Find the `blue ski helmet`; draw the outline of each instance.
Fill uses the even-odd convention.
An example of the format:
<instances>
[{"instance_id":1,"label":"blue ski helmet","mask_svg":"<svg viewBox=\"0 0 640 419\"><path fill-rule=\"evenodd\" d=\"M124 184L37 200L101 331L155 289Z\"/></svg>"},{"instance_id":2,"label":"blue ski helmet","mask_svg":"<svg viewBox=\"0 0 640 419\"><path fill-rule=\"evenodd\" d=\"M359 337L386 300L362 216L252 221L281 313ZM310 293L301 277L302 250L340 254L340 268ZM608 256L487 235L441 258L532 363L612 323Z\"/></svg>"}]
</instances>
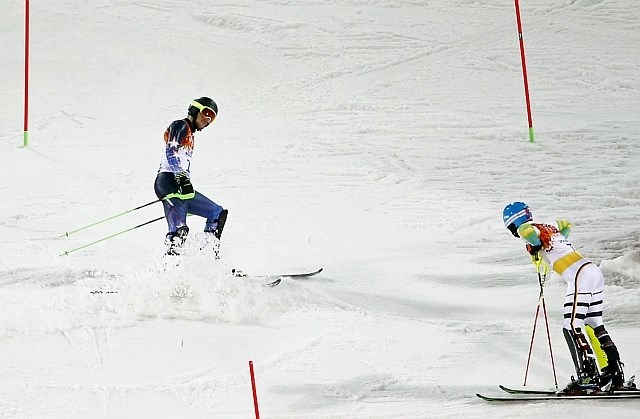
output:
<instances>
[{"instance_id":1,"label":"blue ski helmet","mask_svg":"<svg viewBox=\"0 0 640 419\"><path fill-rule=\"evenodd\" d=\"M528 205L523 202L514 202L509 204L504 208L503 213L503 220L505 227L509 228L513 224L516 229L520 226L526 222L534 220Z\"/></svg>"}]
</instances>

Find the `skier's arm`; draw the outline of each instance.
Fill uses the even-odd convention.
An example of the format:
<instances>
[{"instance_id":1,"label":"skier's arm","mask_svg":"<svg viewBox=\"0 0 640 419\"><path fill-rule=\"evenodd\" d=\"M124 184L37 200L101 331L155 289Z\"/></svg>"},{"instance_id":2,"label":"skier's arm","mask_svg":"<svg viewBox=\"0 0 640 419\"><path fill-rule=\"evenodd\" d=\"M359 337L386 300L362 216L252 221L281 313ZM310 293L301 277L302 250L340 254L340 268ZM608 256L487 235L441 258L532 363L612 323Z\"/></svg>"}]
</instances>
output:
<instances>
[{"instance_id":1,"label":"skier's arm","mask_svg":"<svg viewBox=\"0 0 640 419\"><path fill-rule=\"evenodd\" d=\"M173 122L165 132L165 139L166 147L165 151L168 164L175 177L177 185L177 191L165 196L165 198L178 198L183 200L192 199L195 195L195 191L191 183L188 170L182 167L182 162L179 155L179 149L183 141L189 134L187 123L183 120Z\"/></svg>"},{"instance_id":2,"label":"skier's arm","mask_svg":"<svg viewBox=\"0 0 640 419\"><path fill-rule=\"evenodd\" d=\"M571 227L571 223L567 220L557 220L558 229L562 235L567 239L570 232Z\"/></svg>"},{"instance_id":3,"label":"skier's arm","mask_svg":"<svg viewBox=\"0 0 640 419\"><path fill-rule=\"evenodd\" d=\"M529 223L525 223L518 227L518 233L521 238L527 243L527 251L532 255L536 254L542 247L542 243L539 237L538 230L534 226Z\"/></svg>"},{"instance_id":4,"label":"skier's arm","mask_svg":"<svg viewBox=\"0 0 640 419\"><path fill-rule=\"evenodd\" d=\"M183 121L176 121L169 126L166 135L166 147L165 151L167 159L171 169L174 174L184 174L189 173L181 166L181 162L178 156L178 148L180 147L182 139L187 135L187 124Z\"/></svg>"}]
</instances>

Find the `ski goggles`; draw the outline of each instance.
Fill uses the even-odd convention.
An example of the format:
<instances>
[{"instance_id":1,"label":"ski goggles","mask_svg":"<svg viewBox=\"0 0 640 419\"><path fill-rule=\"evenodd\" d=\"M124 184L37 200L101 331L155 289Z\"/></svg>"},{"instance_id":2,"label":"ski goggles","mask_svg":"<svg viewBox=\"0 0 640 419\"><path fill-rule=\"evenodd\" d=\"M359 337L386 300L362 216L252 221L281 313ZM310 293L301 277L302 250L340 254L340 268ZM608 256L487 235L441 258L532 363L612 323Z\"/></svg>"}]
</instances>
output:
<instances>
[{"instance_id":1,"label":"ski goggles","mask_svg":"<svg viewBox=\"0 0 640 419\"><path fill-rule=\"evenodd\" d=\"M217 115L215 110L209 107L205 106L201 104L196 101L191 101L191 105L197 108L204 117L207 118L209 123L213 122Z\"/></svg>"}]
</instances>

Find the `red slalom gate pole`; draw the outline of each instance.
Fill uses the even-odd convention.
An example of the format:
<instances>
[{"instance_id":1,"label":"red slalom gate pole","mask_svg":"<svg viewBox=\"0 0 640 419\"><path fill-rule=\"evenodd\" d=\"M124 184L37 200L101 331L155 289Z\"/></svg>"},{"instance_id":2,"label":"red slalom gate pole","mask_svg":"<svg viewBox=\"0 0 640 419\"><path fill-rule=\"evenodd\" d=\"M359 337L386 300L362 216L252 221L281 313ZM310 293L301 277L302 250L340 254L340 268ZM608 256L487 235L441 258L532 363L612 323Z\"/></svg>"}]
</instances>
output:
<instances>
[{"instance_id":1,"label":"red slalom gate pole","mask_svg":"<svg viewBox=\"0 0 640 419\"><path fill-rule=\"evenodd\" d=\"M249 361L249 367L251 380L253 399L256 419L260 419L258 404L256 388L254 370L252 361Z\"/></svg>"},{"instance_id":2,"label":"red slalom gate pole","mask_svg":"<svg viewBox=\"0 0 640 419\"><path fill-rule=\"evenodd\" d=\"M24 120L23 143L24 147L28 147L28 110L29 88L29 19L29 0L25 0L25 70L24 107Z\"/></svg>"},{"instance_id":3,"label":"red slalom gate pole","mask_svg":"<svg viewBox=\"0 0 640 419\"><path fill-rule=\"evenodd\" d=\"M515 6L517 25L520 49L522 66L524 84L525 96L527 111L529 131L529 137L532 144L534 141L534 134L533 130L531 110L529 92L526 65L524 45L521 22L519 3L519 0L515 0Z\"/></svg>"}]
</instances>

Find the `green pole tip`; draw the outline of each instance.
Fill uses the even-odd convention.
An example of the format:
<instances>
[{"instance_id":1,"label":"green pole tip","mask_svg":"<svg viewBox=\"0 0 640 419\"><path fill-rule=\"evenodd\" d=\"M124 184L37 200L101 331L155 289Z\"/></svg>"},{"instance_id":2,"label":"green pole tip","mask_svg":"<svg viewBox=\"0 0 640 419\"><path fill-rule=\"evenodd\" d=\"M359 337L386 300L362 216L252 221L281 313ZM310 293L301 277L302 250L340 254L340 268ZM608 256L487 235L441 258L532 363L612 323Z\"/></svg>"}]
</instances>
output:
<instances>
[{"instance_id":1,"label":"green pole tip","mask_svg":"<svg viewBox=\"0 0 640 419\"><path fill-rule=\"evenodd\" d=\"M28 147L29 140L28 137L28 131L24 131L23 136L23 141L24 147Z\"/></svg>"},{"instance_id":2,"label":"green pole tip","mask_svg":"<svg viewBox=\"0 0 640 419\"><path fill-rule=\"evenodd\" d=\"M529 130L529 134L530 142L533 143L534 143L534 134L533 127L530 127Z\"/></svg>"}]
</instances>

